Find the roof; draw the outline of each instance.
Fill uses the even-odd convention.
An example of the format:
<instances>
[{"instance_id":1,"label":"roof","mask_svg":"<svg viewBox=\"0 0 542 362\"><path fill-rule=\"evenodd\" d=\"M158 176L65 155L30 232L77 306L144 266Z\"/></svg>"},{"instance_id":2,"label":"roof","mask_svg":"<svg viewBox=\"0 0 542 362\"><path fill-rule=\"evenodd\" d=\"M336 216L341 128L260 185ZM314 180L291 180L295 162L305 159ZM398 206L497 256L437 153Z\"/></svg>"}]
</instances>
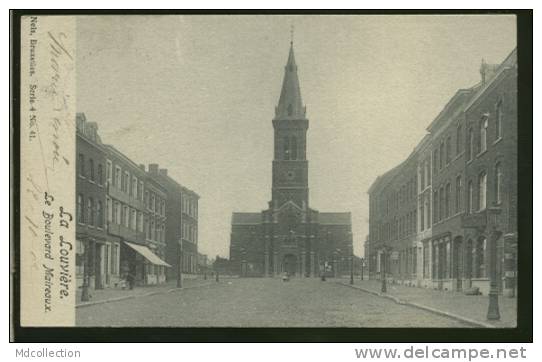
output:
<instances>
[{"instance_id":1,"label":"roof","mask_svg":"<svg viewBox=\"0 0 542 362\"><path fill-rule=\"evenodd\" d=\"M486 91L489 88L496 82L500 79L501 75L505 73L508 70L513 68L517 66L517 46L511 52L505 59L501 64L499 64L491 78L484 84L477 89L477 91L469 101L465 108L467 110L475 104Z\"/></svg>"},{"instance_id":2,"label":"roof","mask_svg":"<svg viewBox=\"0 0 542 362\"><path fill-rule=\"evenodd\" d=\"M261 213L251 213L233 212L232 215L232 224L261 224L262 222L262 218Z\"/></svg>"},{"instance_id":3,"label":"roof","mask_svg":"<svg viewBox=\"0 0 542 362\"><path fill-rule=\"evenodd\" d=\"M351 225L351 212L320 212L318 218L319 224L326 225Z\"/></svg>"},{"instance_id":4,"label":"roof","mask_svg":"<svg viewBox=\"0 0 542 362\"><path fill-rule=\"evenodd\" d=\"M278 104L275 111L275 119L305 119L305 107L303 106L297 72L297 67L294 56L293 43L291 43L288 60L286 65L281 92Z\"/></svg>"}]
</instances>

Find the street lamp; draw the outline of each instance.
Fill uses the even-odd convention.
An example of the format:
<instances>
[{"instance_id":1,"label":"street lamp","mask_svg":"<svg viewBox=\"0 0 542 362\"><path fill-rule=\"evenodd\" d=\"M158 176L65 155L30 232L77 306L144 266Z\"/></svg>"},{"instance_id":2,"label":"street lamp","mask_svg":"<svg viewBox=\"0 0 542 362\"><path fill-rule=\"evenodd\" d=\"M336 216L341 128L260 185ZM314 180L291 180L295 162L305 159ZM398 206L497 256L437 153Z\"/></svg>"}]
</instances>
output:
<instances>
[{"instance_id":1,"label":"street lamp","mask_svg":"<svg viewBox=\"0 0 542 362\"><path fill-rule=\"evenodd\" d=\"M489 301L487 315L487 320L500 320L500 316L498 300L497 275L496 270L497 260L497 240L501 234L494 229L489 235L489 239L490 245L489 244L490 256L489 264L490 270L490 287L488 295Z\"/></svg>"},{"instance_id":2,"label":"street lamp","mask_svg":"<svg viewBox=\"0 0 542 362\"><path fill-rule=\"evenodd\" d=\"M382 279L381 292L386 294L387 290L387 282L386 277L387 269L388 255L389 249L385 244L382 249L382 256L383 260L382 265Z\"/></svg>"}]
</instances>

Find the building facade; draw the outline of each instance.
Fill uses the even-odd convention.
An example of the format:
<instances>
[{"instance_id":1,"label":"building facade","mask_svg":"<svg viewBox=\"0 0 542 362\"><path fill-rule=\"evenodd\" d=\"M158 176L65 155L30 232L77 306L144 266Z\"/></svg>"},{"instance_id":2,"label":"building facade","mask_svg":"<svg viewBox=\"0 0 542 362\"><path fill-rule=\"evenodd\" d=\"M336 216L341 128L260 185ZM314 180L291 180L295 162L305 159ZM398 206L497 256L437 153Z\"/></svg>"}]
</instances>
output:
<instances>
[{"instance_id":1,"label":"building facade","mask_svg":"<svg viewBox=\"0 0 542 362\"><path fill-rule=\"evenodd\" d=\"M76 151L77 155L76 166L76 217L77 221L76 232L76 270L77 286L81 287L86 279L87 285L92 289L101 289L107 286L109 279L110 271L108 261L108 246L107 229L105 225L104 212L106 200L106 188L104 172L106 162L105 149L97 132L98 128L96 123L87 121L84 113L77 113L76 118Z\"/></svg>"},{"instance_id":2,"label":"building facade","mask_svg":"<svg viewBox=\"0 0 542 362\"><path fill-rule=\"evenodd\" d=\"M489 261L491 248L496 248L496 272L499 291L508 296L515 295L517 246L517 60L515 49L500 65L490 65L483 62L480 70L482 82L470 88L458 90L427 129L428 133L405 162L377 179L370 188L370 227L367 250L371 277L380 279L382 267L381 255L386 255L385 273L392 281L405 282L404 273L398 272L393 264L397 254L403 249L389 223L396 223L394 214L388 214L387 205L389 199L394 200L398 191L398 180L410 178L412 174L411 159L416 160L415 172L417 176L417 219L415 225L417 265L408 276L409 283L428 288L461 291L474 286L487 295L489 288Z\"/></svg>"},{"instance_id":3,"label":"building facade","mask_svg":"<svg viewBox=\"0 0 542 362\"><path fill-rule=\"evenodd\" d=\"M163 269L170 266L162 258L164 253L163 226L165 224L163 212L165 208L165 192L149 178L148 179L143 165L138 165L111 145L107 145L106 171L107 183L107 199L106 203L108 239L114 249L113 255L115 259L112 272L123 280L134 279L136 285L158 284L165 281L165 273Z\"/></svg>"},{"instance_id":4,"label":"building facade","mask_svg":"<svg viewBox=\"0 0 542 362\"><path fill-rule=\"evenodd\" d=\"M275 276L283 273L305 277L328 273L335 276L349 272L353 251L350 213L323 213L309 207L307 144L306 135L309 123L302 100L294 55L293 43L291 44L280 96L273 121L274 135L274 158L272 162L272 199L267 210L256 213L233 212L230 247L230 262L232 271L242 276Z\"/></svg>"},{"instance_id":5,"label":"building facade","mask_svg":"<svg viewBox=\"0 0 542 362\"><path fill-rule=\"evenodd\" d=\"M192 275L197 274L198 233L198 213L199 195L193 191L183 186L168 175L168 169L160 168L158 164L150 164L148 168L148 176L161 186L165 193L165 197L167 200L165 211L165 244L164 259L172 268L166 268L166 276L168 280L175 280L178 276L180 262L182 258L182 273Z\"/></svg>"}]
</instances>

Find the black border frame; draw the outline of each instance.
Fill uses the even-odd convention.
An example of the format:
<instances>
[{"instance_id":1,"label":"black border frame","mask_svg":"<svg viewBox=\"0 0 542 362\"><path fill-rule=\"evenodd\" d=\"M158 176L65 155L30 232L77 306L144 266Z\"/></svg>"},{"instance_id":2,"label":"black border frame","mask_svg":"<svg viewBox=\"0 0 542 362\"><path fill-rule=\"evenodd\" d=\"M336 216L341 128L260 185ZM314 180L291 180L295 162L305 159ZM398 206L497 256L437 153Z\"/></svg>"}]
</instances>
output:
<instances>
[{"instance_id":1,"label":"black border frame","mask_svg":"<svg viewBox=\"0 0 542 362\"><path fill-rule=\"evenodd\" d=\"M532 186L533 182L532 163L533 120L532 115L533 98L532 94L533 82L532 66L533 30L532 10L489 9L479 10L429 10L425 9L397 10L167 10L69 10L65 9L43 10L10 10L10 72L11 76L10 93L10 103L12 118L10 124L11 145L10 150L10 262L10 310L11 316L10 335L14 342L152 342L335 342L416 342L421 343L444 342L533 342L533 261L532 257L533 213ZM518 271L522 278L518 282L518 327L510 329L454 328L270 328L142 328L24 327L20 326L20 283L19 276L20 244L20 208L20 75L20 26L21 16L28 15L144 15L148 14L205 15L370 15L441 15L514 14L517 18L518 76Z\"/></svg>"}]
</instances>

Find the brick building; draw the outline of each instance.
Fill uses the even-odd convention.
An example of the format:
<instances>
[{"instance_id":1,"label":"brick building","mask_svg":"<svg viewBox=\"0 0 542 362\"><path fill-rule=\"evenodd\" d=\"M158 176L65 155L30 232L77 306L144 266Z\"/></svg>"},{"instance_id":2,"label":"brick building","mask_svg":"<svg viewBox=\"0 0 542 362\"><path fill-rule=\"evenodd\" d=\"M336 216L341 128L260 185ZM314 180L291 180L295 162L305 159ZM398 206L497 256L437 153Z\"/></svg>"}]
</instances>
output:
<instances>
[{"instance_id":1,"label":"brick building","mask_svg":"<svg viewBox=\"0 0 542 362\"><path fill-rule=\"evenodd\" d=\"M306 150L306 134L309 122L306 116L306 110L302 102L294 54L293 44L291 44L280 96L273 121L274 135L274 159L272 163L272 197L268 209L255 213L247 213L233 212L230 248L230 265L233 271L242 276L274 276L285 272L291 275L306 276L316 276L325 271L336 276L349 272L353 249L351 227L351 216L349 212L327 213L317 211L309 207L308 166Z\"/></svg>"},{"instance_id":2,"label":"brick building","mask_svg":"<svg viewBox=\"0 0 542 362\"><path fill-rule=\"evenodd\" d=\"M197 273L198 251L198 213L199 195L193 191L183 186L168 175L168 169L160 168L158 164L150 164L148 168L148 176L160 185L165 192L165 197L167 200L167 205L165 209L165 244L164 259L172 268L166 268L166 276L168 280L175 280L178 274L179 260L183 257L182 270L184 274L193 274Z\"/></svg>"},{"instance_id":3,"label":"brick building","mask_svg":"<svg viewBox=\"0 0 542 362\"><path fill-rule=\"evenodd\" d=\"M77 286L81 287L86 275L88 287L99 289L106 287L109 280L110 271L108 262L110 247L107 236L104 220L104 211L106 199L106 189L104 177L105 162L105 148L97 132L98 128L96 123L87 121L84 113L77 113L76 118L76 151L77 155L76 166L76 217L77 221L76 232L76 270Z\"/></svg>"},{"instance_id":4,"label":"brick building","mask_svg":"<svg viewBox=\"0 0 542 362\"><path fill-rule=\"evenodd\" d=\"M119 264L114 263L113 273L124 280L129 274L135 277L136 284L140 285L162 283L165 279L164 268L170 266L162 259L164 252L163 232L165 201L165 192L147 176L144 166L138 165L111 145L107 145L106 175L107 179L107 212L108 238L115 250L120 250ZM118 258L116 251L113 255Z\"/></svg>"},{"instance_id":5,"label":"brick building","mask_svg":"<svg viewBox=\"0 0 542 362\"><path fill-rule=\"evenodd\" d=\"M403 248L389 223L395 223L394 213L387 214L387 200L394 200L400 190L397 179L410 179L413 170L408 160L416 159L418 216L415 225L417 266L407 279L419 286L447 290L460 290L477 286L484 295L489 290L488 267L489 249L495 242L497 253L497 277L499 291L510 296L514 295L517 246L517 71L516 49L500 65L489 65L483 62L480 70L482 82L470 88L458 90L427 129L428 133L405 162L375 180L369 191L371 201L370 212L370 228L367 246L370 273L373 278L381 277L381 256L385 250L384 246L389 247L389 259L386 270L389 277L398 282L405 282L405 274L397 271L393 264L394 258ZM410 270L408 264L398 268ZM399 258L400 266L404 259Z\"/></svg>"}]
</instances>

